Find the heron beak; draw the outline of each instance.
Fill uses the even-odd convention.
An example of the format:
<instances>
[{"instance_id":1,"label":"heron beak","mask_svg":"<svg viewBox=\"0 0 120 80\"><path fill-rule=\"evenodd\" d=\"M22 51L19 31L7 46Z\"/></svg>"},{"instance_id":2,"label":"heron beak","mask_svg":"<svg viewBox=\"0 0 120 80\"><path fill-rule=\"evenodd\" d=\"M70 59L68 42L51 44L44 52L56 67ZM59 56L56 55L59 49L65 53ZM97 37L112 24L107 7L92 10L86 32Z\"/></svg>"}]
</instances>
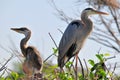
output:
<instances>
[{"instance_id":1,"label":"heron beak","mask_svg":"<svg viewBox=\"0 0 120 80\"><path fill-rule=\"evenodd\" d=\"M18 32L19 32L21 31L17 28L11 28L11 30Z\"/></svg>"},{"instance_id":2,"label":"heron beak","mask_svg":"<svg viewBox=\"0 0 120 80\"><path fill-rule=\"evenodd\" d=\"M94 10L95 14L99 14L106 15L110 15L108 13L99 11Z\"/></svg>"}]
</instances>

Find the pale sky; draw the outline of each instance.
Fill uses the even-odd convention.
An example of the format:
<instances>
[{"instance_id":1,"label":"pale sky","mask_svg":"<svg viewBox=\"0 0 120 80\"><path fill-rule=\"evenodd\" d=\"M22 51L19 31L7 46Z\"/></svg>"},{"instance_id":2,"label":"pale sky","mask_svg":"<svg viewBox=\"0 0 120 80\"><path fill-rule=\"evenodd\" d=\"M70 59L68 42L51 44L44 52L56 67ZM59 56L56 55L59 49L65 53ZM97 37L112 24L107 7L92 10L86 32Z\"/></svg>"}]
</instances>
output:
<instances>
[{"instance_id":1,"label":"pale sky","mask_svg":"<svg viewBox=\"0 0 120 80\"><path fill-rule=\"evenodd\" d=\"M52 55L52 47L56 47L55 46L53 42L50 38L48 34L50 32L57 44L58 45L62 35L61 34L57 29L59 28L60 29L64 32L67 26L67 24L60 20L55 14L56 12L52 6L51 8L50 1L51 0L0 0L0 28L1 26L0 33L1 34L0 41L0 45L4 47L8 50L10 49L8 48L14 48L10 40L12 40L15 44L15 45L19 50L20 52L19 45L20 41L24 36L15 32L10 30L10 28L15 27L28 27L32 32L32 36L29 41L28 44L28 45L32 45L36 47L40 52L43 58L47 58L51 53ZM87 39L84 46L80 52L80 54L79 55L82 60L84 58L88 60L89 59L93 59L100 48L101 48L101 53L107 53L110 51L107 48L91 40L89 40ZM73 17L75 11L76 13L79 9L80 12L84 9L88 7L83 4L83 7L79 7L75 0L55 0L56 5L61 9L66 12L67 15ZM9 58L11 53L7 52L4 50L0 48L0 54L1 58L0 59L0 63L4 61L4 59L8 59ZM58 61L55 58L54 62ZM11 65L11 63L7 64L10 65ZM78 18L79 20L79 17Z\"/></svg>"}]
</instances>

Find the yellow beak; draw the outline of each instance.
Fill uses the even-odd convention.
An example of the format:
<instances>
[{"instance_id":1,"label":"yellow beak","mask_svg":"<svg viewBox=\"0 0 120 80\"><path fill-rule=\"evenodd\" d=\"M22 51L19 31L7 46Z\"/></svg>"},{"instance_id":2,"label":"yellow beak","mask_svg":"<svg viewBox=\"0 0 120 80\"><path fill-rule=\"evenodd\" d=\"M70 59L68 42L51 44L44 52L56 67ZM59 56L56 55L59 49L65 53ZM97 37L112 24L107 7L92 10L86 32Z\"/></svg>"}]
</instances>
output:
<instances>
[{"instance_id":1,"label":"yellow beak","mask_svg":"<svg viewBox=\"0 0 120 80\"><path fill-rule=\"evenodd\" d=\"M110 15L108 13L99 11L94 10L95 14L99 14L106 15Z\"/></svg>"}]
</instances>

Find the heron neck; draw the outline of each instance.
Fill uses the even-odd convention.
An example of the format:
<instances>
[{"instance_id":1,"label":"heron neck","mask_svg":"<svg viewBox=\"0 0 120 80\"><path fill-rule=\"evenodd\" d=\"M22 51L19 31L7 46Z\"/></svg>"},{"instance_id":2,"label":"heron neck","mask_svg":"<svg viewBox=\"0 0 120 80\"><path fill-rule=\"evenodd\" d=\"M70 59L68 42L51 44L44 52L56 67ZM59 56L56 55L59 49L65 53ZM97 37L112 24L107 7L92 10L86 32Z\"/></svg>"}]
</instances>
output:
<instances>
[{"instance_id":1,"label":"heron neck","mask_svg":"<svg viewBox=\"0 0 120 80\"><path fill-rule=\"evenodd\" d=\"M92 22L88 17L88 15L84 13L84 14L81 15L81 19L86 27L88 27L86 29L92 30L93 26Z\"/></svg>"},{"instance_id":2,"label":"heron neck","mask_svg":"<svg viewBox=\"0 0 120 80\"><path fill-rule=\"evenodd\" d=\"M22 39L20 43L21 50L23 55L25 56L23 57L26 57L26 53L27 43L30 38L31 34L31 33L28 34L24 36L26 37Z\"/></svg>"}]
</instances>

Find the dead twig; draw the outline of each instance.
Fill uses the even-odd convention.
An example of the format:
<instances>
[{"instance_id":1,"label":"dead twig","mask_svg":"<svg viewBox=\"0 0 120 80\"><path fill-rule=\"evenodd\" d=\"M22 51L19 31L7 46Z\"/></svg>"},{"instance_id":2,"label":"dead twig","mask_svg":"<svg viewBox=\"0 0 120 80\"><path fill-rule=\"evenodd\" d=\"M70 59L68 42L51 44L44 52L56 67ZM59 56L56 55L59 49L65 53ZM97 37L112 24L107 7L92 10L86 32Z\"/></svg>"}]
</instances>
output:
<instances>
[{"instance_id":1,"label":"dead twig","mask_svg":"<svg viewBox=\"0 0 120 80\"><path fill-rule=\"evenodd\" d=\"M50 37L54 43L57 49L58 49L58 47L55 41L51 35L52 34L48 33Z\"/></svg>"},{"instance_id":2,"label":"dead twig","mask_svg":"<svg viewBox=\"0 0 120 80\"><path fill-rule=\"evenodd\" d=\"M88 67L85 59L83 59L84 62L86 67L87 73L88 75L89 73L89 68Z\"/></svg>"},{"instance_id":3,"label":"dead twig","mask_svg":"<svg viewBox=\"0 0 120 80\"><path fill-rule=\"evenodd\" d=\"M43 62L45 63L48 59L54 55L57 57L55 54L56 53L53 53L47 57Z\"/></svg>"},{"instance_id":4,"label":"dead twig","mask_svg":"<svg viewBox=\"0 0 120 80\"><path fill-rule=\"evenodd\" d=\"M9 61L13 58L13 54L2 66L0 69L1 72L3 69L5 69L5 67Z\"/></svg>"},{"instance_id":5,"label":"dead twig","mask_svg":"<svg viewBox=\"0 0 120 80\"><path fill-rule=\"evenodd\" d=\"M78 58L80 64L83 77L85 77L84 73L84 69L81 61L79 57Z\"/></svg>"},{"instance_id":6,"label":"dead twig","mask_svg":"<svg viewBox=\"0 0 120 80\"><path fill-rule=\"evenodd\" d=\"M55 41L50 33L48 33L49 35L56 47L58 50L58 47ZM51 55L46 58L43 62L45 63L49 58L53 56L53 55L57 57L55 54L56 53L52 53Z\"/></svg>"},{"instance_id":7,"label":"dead twig","mask_svg":"<svg viewBox=\"0 0 120 80\"><path fill-rule=\"evenodd\" d=\"M58 30L62 35L63 33L59 28Z\"/></svg>"}]
</instances>

